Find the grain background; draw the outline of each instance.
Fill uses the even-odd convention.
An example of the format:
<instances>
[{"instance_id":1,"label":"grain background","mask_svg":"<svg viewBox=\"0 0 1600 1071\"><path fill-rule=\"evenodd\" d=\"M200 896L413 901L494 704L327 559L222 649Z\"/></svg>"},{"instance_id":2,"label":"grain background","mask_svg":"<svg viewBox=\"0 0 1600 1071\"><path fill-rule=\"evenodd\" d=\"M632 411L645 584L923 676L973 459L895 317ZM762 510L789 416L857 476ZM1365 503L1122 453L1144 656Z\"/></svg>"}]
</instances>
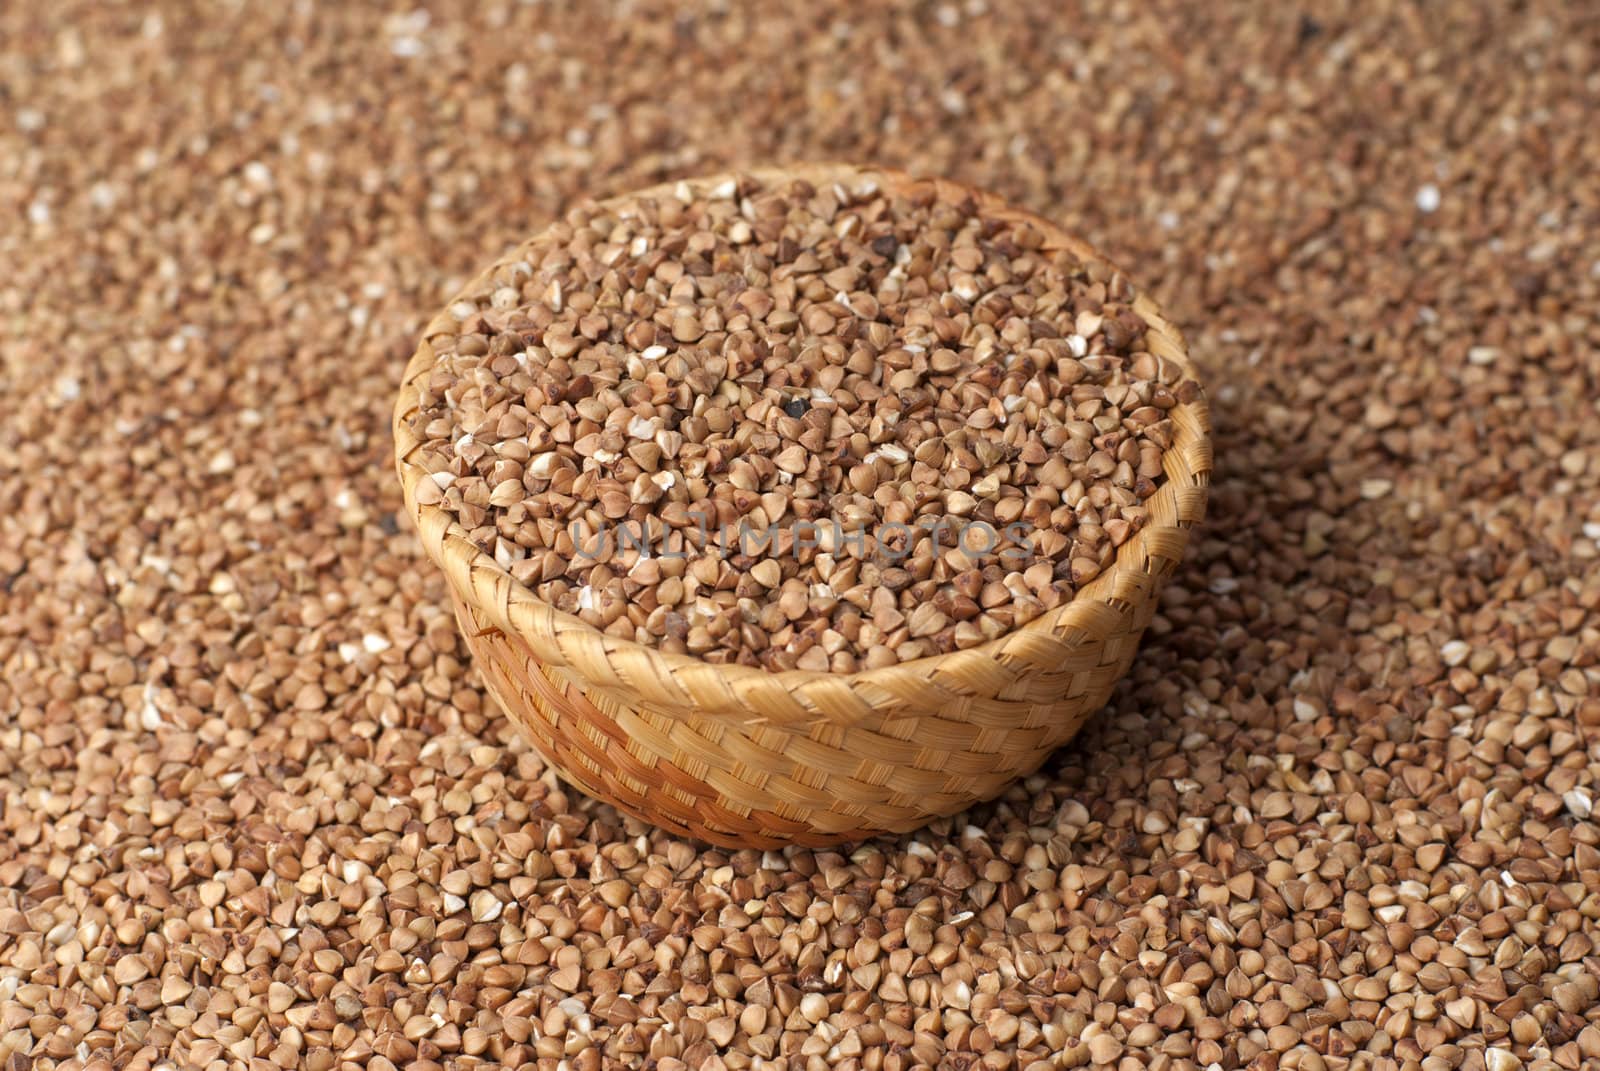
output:
<instances>
[{"instance_id":1,"label":"grain background","mask_svg":"<svg viewBox=\"0 0 1600 1071\"><path fill-rule=\"evenodd\" d=\"M51 1068L733 1067L1568 1068L1600 1065L1600 830L1592 816L1600 749L1599 169L1600 19L1593 4L934 3L866 5L41 3L0 6L0 1055L8 1071ZM1212 396L1218 463L1209 516L1127 682L1076 742L1000 801L912 836L838 852L726 853L668 840L560 787L482 697L432 571L400 518L386 430L393 391L417 330L468 274L574 202L681 175L818 158L849 158L970 180L1062 221L1122 263L1186 329Z\"/></svg>"}]
</instances>

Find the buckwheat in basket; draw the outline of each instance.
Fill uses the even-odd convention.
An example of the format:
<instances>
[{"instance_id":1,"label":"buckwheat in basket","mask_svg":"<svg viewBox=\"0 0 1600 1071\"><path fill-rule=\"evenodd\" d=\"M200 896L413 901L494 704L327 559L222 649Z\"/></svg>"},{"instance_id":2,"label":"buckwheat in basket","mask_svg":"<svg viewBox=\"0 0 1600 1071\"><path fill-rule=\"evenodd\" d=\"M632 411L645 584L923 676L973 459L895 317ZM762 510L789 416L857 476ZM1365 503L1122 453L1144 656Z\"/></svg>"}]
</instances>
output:
<instances>
[{"instance_id":1,"label":"buckwheat in basket","mask_svg":"<svg viewBox=\"0 0 1600 1071\"><path fill-rule=\"evenodd\" d=\"M672 831L726 846L816 845L908 830L996 795L1074 734L1124 674L1205 502L1211 462L1207 411L1179 332L1092 249L1048 222L963 185L850 166L818 166L670 184L597 205L517 248L472 282L425 330L395 405L396 462L406 501L427 553L446 574L460 625L489 690L558 772L586 792ZM752 552L684 541L677 556L605 543L607 525L635 522L645 548L657 532L688 538L691 506L725 524L759 519L770 542ZM917 526L939 518L1029 533L997 560ZM870 544L774 537L779 519L877 524Z\"/></svg>"}]
</instances>

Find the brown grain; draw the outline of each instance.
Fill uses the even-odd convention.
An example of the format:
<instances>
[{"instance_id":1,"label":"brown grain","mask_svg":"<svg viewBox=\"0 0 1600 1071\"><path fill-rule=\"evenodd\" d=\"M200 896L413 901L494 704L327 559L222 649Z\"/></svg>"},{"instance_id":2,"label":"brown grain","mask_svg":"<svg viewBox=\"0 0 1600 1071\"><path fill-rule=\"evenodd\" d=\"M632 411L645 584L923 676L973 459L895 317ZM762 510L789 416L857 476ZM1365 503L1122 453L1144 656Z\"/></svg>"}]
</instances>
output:
<instances>
[{"instance_id":1,"label":"brown grain","mask_svg":"<svg viewBox=\"0 0 1600 1071\"><path fill-rule=\"evenodd\" d=\"M633 6L624 18L579 5L192 5L0 5L0 318L0 1059L11 1068L564 1068L1054 1068L1115 1058L1119 1069L1581 1070L1600 1064L1600 831L1593 810L1600 773L1600 424L1594 419L1600 232L1592 72L1600 67L1600 30L1583 4L1248 6L963 3ZM579 201L667 178L827 156L872 160L989 186L1103 244L1187 329L1211 395L1218 463L1209 512L1128 680L1075 743L997 802L910 836L849 850L727 853L664 838L558 786L482 695L435 574L398 518L386 430L396 381L426 316L491 256Z\"/></svg>"},{"instance_id":2,"label":"brown grain","mask_svg":"<svg viewBox=\"0 0 1600 1071\"><path fill-rule=\"evenodd\" d=\"M1192 382L1182 364L1151 351L1130 283L1116 270L1047 244L1039 226L1007 218L963 188L935 196L932 188L844 167L686 181L575 209L488 269L431 326L402 405L416 448L402 447L425 507L436 507L542 601L612 635L713 662L843 672L972 647L1011 631L1018 619L1070 602L1146 524L1164 472L1162 453L1179 438L1172 410ZM1002 594L988 606L952 604L987 582ZM887 574L906 576L881 606Z\"/></svg>"}]
</instances>

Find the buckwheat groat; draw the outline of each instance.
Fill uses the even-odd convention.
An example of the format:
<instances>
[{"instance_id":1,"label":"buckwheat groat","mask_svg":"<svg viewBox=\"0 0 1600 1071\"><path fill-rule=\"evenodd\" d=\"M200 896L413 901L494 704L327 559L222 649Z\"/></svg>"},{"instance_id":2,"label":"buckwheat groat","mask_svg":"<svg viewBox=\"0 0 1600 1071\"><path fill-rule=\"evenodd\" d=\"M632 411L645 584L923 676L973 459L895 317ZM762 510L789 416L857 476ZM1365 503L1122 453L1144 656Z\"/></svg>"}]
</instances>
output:
<instances>
[{"instance_id":1,"label":"buckwheat groat","mask_svg":"<svg viewBox=\"0 0 1600 1071\"><path fill-rule=\"evenodd\" d=\"M1092 4L1064 22L1060 0L705 4L598 3L68 4L0 2L0 309L0 1067L34 1070L191 1068L419 1071L817 1068L835 1070L1588 1071L1600 1064L1600 217L1595 111L1600 29L1592 3ZM840 157L904 162L1000 192L1093 239L1184 328L1212 402L1218 463L1209 504L1126 679L1071 745L991 803L911 833L838 849L718 850L636 820L561 783L497 702L452 615L450 582L410 528L389 435L396 384L440 298L578 197L751 162Z\"/></svg>"},{"instance_id":2,"label":"buckwheat groat","mask_svg":"<svg viewBox=\"0 0 1600 1071\"><path fill-rule=\"evenodd\" d=\"M1146 351L1130 284L1101 265L1041 249L1041 235L1025 224L986 218L975 203L886 194L865 175L854 185L752 177L575 211L524 246L478 300L461 300L450 310L459 329L432 339L439 360L412 427L425 442L420 500L447 508L481 546L549 603L615 635L716 662L837 671L876 667L986 642L1070 599L1144 522L1173 430L1166 413L1188 389L1177 366Z\"/></svg>"}]
</instances>

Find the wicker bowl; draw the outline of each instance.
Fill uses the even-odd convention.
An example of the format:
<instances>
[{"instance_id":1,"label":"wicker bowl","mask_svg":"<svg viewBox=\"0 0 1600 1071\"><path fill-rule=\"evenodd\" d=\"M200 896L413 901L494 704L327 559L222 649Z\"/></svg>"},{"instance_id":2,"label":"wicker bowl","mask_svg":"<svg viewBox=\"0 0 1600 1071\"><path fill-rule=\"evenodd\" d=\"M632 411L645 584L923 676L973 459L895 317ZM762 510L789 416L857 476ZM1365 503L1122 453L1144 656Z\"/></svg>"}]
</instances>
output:
<instances>
[{"instance_id":1,"label":"wicker bowl","mask_svg":"<svg viewBox=\"0 0 1600 1071\"><path fill-rule=\"evenodd\" d=\"M1203 516L1211 467L1208 415L1203 397L1171 409L1176 438L1164 455L1165 479L1149 503L1149 523L1119 549L1113 564L1062 606L985 645L849 675L717 665L613 637L543 602L478 547L443 508L418 504L414 489L427 474L413 459L421 444L410 423L418 408L418 389L436 364L431 339L457 329L446 311L430 323L407 369L394 411L396 463L407 507L428 555L446 575L460 627L489 691L555 770L579 789L670 831L724 846L818 845L908 830L996 795L1039 765L1101 706L1127 669L1156 605L1160 586L1182 557L1189 527ZM969 187L882 170L830 165L757 173L755 177L855 185L870 180L889 190L933 189L939 198L975 198L989 216L1025 220L1046 235L1046 248L1068 250L1081 259L1104 261L1090 247L1046 221ZM1133 306L1149 325L1146 348L1192 371L1181 335L1142 293ZM464 289L456 300L488 294L493 271L517 258L513 252ZM710 188L731 176L715 176L690 185ZM676 182L642 194L669 195Z\"/></svg>"}]
</instances>

